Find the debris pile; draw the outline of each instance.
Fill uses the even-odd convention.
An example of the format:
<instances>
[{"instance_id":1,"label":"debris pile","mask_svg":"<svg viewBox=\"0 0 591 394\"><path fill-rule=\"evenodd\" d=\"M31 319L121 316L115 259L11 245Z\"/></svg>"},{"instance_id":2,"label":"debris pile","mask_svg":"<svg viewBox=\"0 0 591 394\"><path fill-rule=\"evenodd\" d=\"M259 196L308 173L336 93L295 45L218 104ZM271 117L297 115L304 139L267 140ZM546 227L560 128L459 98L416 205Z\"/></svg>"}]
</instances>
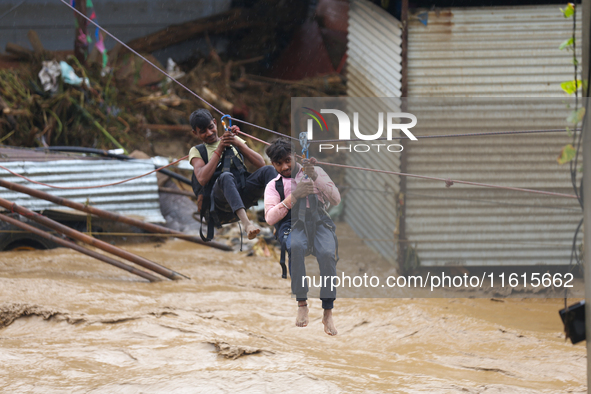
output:
<instances>
[{"instance_id":1,"label":"debris pile","mask_svg":"<svg viewBox=\"0 0 591 394\"><path fill-rule=\"evenodd\" d=\"M120 45L109 51L109 67L103 67L100 59L93 60L92 53L84 67L74 56L41 50L33 51L11 45L9 49L12 56L21 60L19 68L0 70L0 144L24 147L70 145L105 149L122 148L127 151L146 149L145 140L170 139L171 135L181 135L189 131L188 118L192 110L208 106ZM262 56L243 60L222 59L212 47L209 56L201 59L192 67L182 70L171 59L165 68L183 84L221 110L233 116L286 134L290 133L290 97L316 97L345 95L345 86L340 75L315 77L299 81L288 81L268 78L248 72L250 66L262 60ZM245 131L266 140L270 137L268 133L248 126L240 126ZM165 69L153 56L145 55L147 59ZM261 151L262 146L253 145Z\"/></svg>"}]
</instances>

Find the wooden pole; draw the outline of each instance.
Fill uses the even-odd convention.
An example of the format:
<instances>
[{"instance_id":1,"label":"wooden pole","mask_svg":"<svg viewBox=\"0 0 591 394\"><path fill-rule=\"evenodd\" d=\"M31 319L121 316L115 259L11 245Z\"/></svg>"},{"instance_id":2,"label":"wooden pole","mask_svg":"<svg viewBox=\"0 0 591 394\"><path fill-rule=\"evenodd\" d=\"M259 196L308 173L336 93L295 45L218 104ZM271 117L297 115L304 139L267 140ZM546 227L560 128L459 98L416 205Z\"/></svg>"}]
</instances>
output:
<instances>
[{"instance_id":1,"label":"wooden pole","mask_svg":"<svg viewBox=\"0 0 591 394\"><path fill-rule=\"evenodd\" d=\"M177 43L203 36L207 33L212 34L226 34L247 28L262 26L265 22L253 12L249 12L249 10L239 8L236 8L211 16L190 21L175 25L171 25L161 30L143 37L132 40L127 44L136 51L150 53L170 46Z\"/></svg>"},{"instance_id":2,"label":"wooden pole","mask_svg":"<svg viewBox=\"0 0 591 394\"><path fill-rule=\"evenodd\" d=\"M18 213L32 220L67 236L96 247L102 250L127 260L144 267L172 280L178 280L185 276L142 257L131 253L102 241L77 231L50 219L4 199L0 198L0 206L12 212Z\"/></svg>"},{"instance_id":3,"label":"wooden pole","mask_svg":"<svg viewBox=\"0 0 591 394\"><path fill-rule=\"evenodd\" d=\"M88 43L85 38L88 32L87 25L88 21L81 16L75 13L76 24L77 26L75 30L74 39L74 54L80 63L80 64L85 65L88 52ZM87 12L86 4L86 0L75 0L75 8L85 16ZM83 36L81 40L82 34Z\"/></svg>"},{"instance_id":4,"label":"wooden pole","mask_svg":"<svg viewBox=\"0 0 591 394\"><path fill-rule=\"evenodd\" d=\"M408 18L409 4L408 0L402 0L401 11L402 36L401 49L401 109L403 113L408 111L408 54L408 26L409 22ZM397 250L397 259L399 267L402 269L405 265L406 248L410 247L406 242L406 202L407 180L404 176L399 178L399 195L394 197L399 200L392 203L399 204L398 219L398 233L397 237L398 241L396 246ZM410 144L405 140L401 140L404 151L401 155L400 164L400 172L407 173L408 161L408 154L407 150Z\"/></svg>"},{"instance_id":5,"label":"wooden pole","mask_svg":"<svg viewBox=\"0 0 591 394\"><path fill-rule=\"evenodd\" d=\"M34 189L4 180L0 178L0 186L38 198L52 202L59 205L65 206L101 217L107 219L127 224L132 225L153 233L164 234L170 234L182 239L202 245L208 246L222 250L229 251L233 250L230 246L213 241L205 242L199 237L184 234L178 231L173 230L157 225L145 222L99 209L94 207L88 206L66 199L59 197Z\"/></svg>"},{"instance_id":6,"label":"wooden pole","mask_svg":"<svg viewBox=\"0 0 591 394\"><path fill-rule=\"evenodd\" d=\"M583 216L584 224L583 237L583 242L585 250L584 255L584 272L585 296L585 317L587 360L587 382L588 390L591 390L591 275L591 234L591 119L588 93L590 89L585 87L589 82L588 80L591 55L590 53L591 15L591 0L582 0L583 16L582 26L583 34L583 51L582 62L583 96L582 100L586 113L584 122L582 147L583 165L583 188L582 192L583 200Z\"/></svg>"},{"instance_id":7,"label":"wooden pole","mask_svg":"<svg viewBox=\"0 0 591 394\"><path fill-rule=\"evenodd\" d=\"M24 230L42 237L62 246L69 248L84 254L122 269L148 280L151 282L160 281L161 279L153 275L121 262L91 250L87 249L72 242L53 235L47 232L8 216L0 214L0 220L7 222Z\"/></svg>"},{"instance_id":8,"label":"wooden pole","mask_svg":"<svg viewBox=\"0 0 591 394\"><path fill-rule=\"evenodd\" d=\"M401 97L408 97L408 28L409 20L408 22L409 0L402 0L401 11L402 36L401 49Z\"/></svg>"}]
</instances>

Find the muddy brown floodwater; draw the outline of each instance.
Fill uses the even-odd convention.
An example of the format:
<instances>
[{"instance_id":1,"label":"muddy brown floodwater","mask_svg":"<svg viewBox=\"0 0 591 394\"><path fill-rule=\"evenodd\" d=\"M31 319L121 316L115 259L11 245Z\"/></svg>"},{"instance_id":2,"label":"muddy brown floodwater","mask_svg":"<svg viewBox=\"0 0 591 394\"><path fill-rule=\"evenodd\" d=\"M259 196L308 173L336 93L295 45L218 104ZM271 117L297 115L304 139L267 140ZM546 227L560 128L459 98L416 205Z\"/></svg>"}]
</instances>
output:
<instances>
[{"instance_id":1,"label":"muddy brown floodwater","mask_svg":"<svg viewBox=\"0 0 591 394\"><path fill-rule=\"evenodd\" d=\"M334 313L339 335L331 338L323 332L320 300L311 299L310 324L305 328L295 328L296 302L290 297L289 282L280 278L280 268L275 259L223 252L178 240L170 240L163 244L152 243L128 245L124 248L190 276L191 280L146 283L123 271L63 248L48 251L0 252L0 391L20 393L144 393L289 392L327 393L342 392L531 393L586 392L586 346L565 342L557 311L564 301L557 299L503 300L477 299L338 299ZM384 264L367 251L348 229L340 233L340 267Z\"/></svg>"}]
</instances>

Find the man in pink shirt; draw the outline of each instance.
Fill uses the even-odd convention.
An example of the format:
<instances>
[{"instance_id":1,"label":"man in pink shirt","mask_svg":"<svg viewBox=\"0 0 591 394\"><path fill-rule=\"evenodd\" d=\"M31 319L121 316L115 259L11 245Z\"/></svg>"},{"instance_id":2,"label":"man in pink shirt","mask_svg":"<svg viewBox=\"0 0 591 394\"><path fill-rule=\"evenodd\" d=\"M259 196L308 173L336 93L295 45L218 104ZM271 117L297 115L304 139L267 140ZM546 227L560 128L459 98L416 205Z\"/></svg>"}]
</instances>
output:
<instances>
[{"instance_id":1,"label":"man in pink shirt","mask_svg":"<svg viewBox=\"0 0 591 394\"><path fill-rule=\"evenodd\" d=\"M267 184L264 195L265 211L265 218L268 224L275 226L277 235L281 243L285 245L289 253L289 266L292 292L296 297L298 304L298 312L295 326L304 327L308 325L308 310L307 303L308 283L306 279L305 256L309 254L315 255L319 265L322 285L320 295L324 312L323 318L324 330L329 335L336 335L337 331L332 318L332 310L337 291L330 288L331 277L336 276L336 263L338 259L335 226L325 210L326 203L337 206L340 202L340 194L334 183L322 168L314 166L316 159L304 160L303 167L296 162L290 142L280 138L265 150L279 175Z\"/></svg>"}]
</instances>

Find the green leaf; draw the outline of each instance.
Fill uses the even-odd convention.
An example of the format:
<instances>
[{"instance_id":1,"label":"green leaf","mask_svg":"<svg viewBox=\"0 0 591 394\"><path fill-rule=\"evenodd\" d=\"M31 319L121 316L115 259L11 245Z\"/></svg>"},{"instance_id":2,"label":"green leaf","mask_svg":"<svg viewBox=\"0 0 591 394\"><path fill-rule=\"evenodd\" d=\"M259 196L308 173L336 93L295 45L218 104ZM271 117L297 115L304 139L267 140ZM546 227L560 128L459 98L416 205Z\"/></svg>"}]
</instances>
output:
<instances>
[{"instance_id":1,"label":"green leaf","mask_svg":"<svg viewBox=\"0 0 591 394\"><path fill-rule=\"evenodd\" d=\"M577 110L578 111L573 111L568 115L567 120L569 123L574 124L581 122L585 114L585 109L586 108L582 107Z\"/></svg>"},{"instance_id":2,"label":"green leaf","mask_svg":"<svg viewBox=\"0 0 591 394\"><path fill-rule=\"evenodd\" d=\"M557 158L557 162L562 165L563 164L567 163L573 160L576 154L576 150L574 148L570 143L562 148L560 156Z\"/></svg>"},{"instance_id":3,"label":"green leaf","mask_svg":"<svg viewBox=\"0 0 591 394\"><path fill-rule=\"evenodd\" d=\"M573 132L567 125L566 130L566 131L569 137L572 137L573 133Z\"/></svg>"},{"instance_id":4,"label":"green leaf","mask_svg":"<svg viewBox=\"0 0 591 394\"><path fill-rule=\"evenodd\" d=\"M576 66L580 65L579 64L579 62L576 58L572 58L571 60L571 64L575 65Z\"/></svg>"},{"instance_id":5,"label":"green leaf","mask_svg":"<svg viewBox=\"0 0 591 394\"><path fill-rule=\"evenodd\" d=\"M573 45L574 43L574 37L571 37L560 44L559 48L560 50L564 50L564 49Z\"/></svg>"},{"instance_id":6,"label":"green leaf","mask_svg":"<svg viewBox=\"0 0 591 394\"><path fill-rule=\"evenodd\" d=\"M573 3L568 3L566 8L564 9L560 9L563 14L564 17L567 18L571 17L574 13L575 12L575 8Z\"/></svg>"},{"instance_id":7,"label":"green leaf","mask_svg":"<svg viewBox=\"0 0 591 394\"><path fill-rule=\"evenodd\" d=\"M572 94L582 86L582 81L578 80L575 83L574 79L573 81L567 81L560 84L561 88L568 94Z\"/></svg>"}]
</instances>

